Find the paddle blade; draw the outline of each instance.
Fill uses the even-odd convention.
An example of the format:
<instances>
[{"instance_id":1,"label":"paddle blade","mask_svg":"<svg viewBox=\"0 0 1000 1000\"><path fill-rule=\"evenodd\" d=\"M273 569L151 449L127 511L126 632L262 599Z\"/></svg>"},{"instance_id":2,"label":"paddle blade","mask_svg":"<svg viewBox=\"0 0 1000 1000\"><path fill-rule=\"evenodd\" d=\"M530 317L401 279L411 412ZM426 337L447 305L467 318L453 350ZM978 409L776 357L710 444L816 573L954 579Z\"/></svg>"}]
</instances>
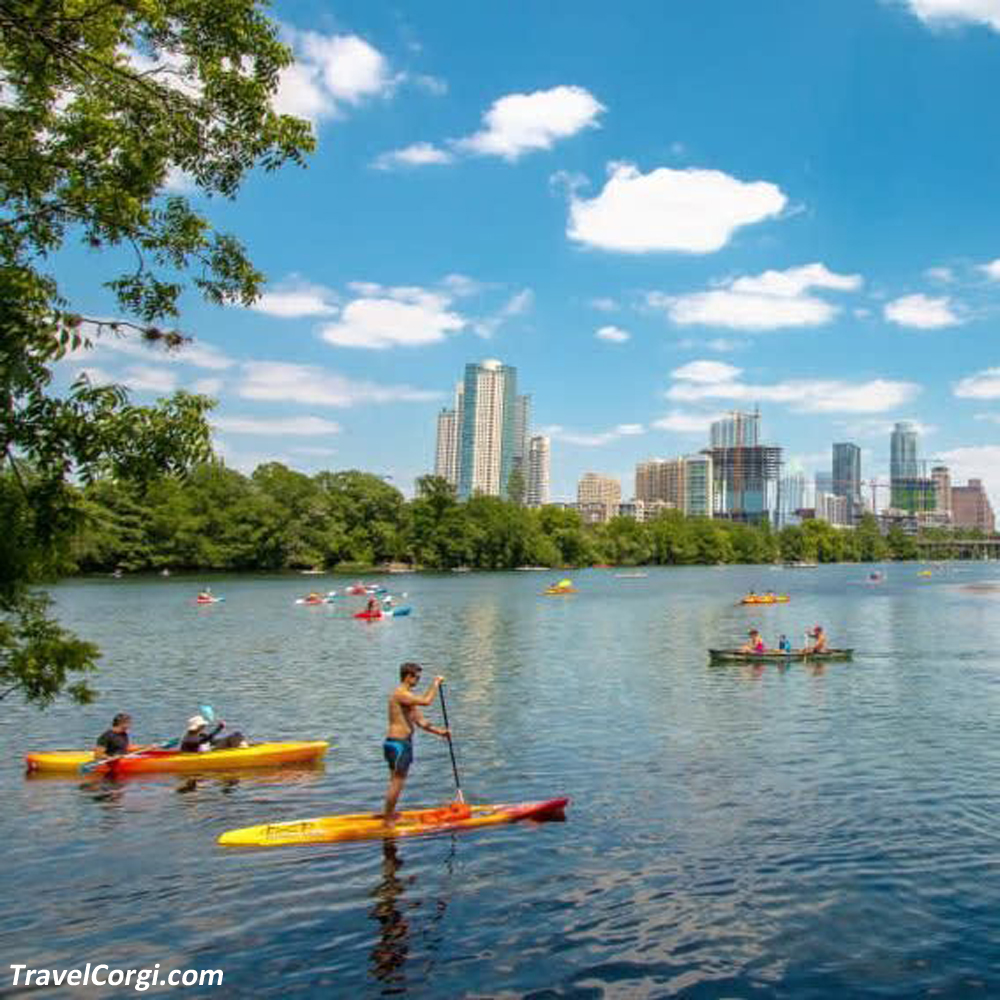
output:
<instances>
[{"instance_id":1,"label":"paddle blade","mask_svg":"<svg viewBox=\"0 0 1000 1000\"><path fill-rule=\"evenodd\" d=\"M200 705L199 712L208 723L213 723L215 720L215 714L211 705Z\"/></svg>"}]
</instances>

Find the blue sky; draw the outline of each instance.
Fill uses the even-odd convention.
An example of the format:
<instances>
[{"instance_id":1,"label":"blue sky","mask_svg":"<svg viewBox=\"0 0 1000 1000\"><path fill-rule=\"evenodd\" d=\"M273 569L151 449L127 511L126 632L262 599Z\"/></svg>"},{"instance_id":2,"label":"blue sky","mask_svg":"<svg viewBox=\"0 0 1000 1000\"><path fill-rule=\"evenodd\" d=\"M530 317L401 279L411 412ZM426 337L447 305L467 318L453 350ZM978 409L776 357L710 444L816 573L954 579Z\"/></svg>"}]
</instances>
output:
<instances>
[{"instance_id":1,"label":"blue sky","mask_svg":"<svg viewBox=\"0 0 1000 1000\"><path fill-rule=\"evenodd\" d=\"M853 439L864 448L863 477L886 477L891 422L910 418L923 426L922 455L950 463L957 479L980 475L1000 502L1000 121L1000 0L839 0L835 3L693 0L606 5L575 1L538 4L277 3L273 8L299 58L277 96L282 108L314 120L319 146L307 169L252 176L234 204L192 197L220 227L238 233L270 284L254 310L214 308L188 296L180 326L197 341L175 361L114 341L71 364L129 384L141 401L182 386L216 395L217 444L228 462L243 471L272 458L306 471L357 467L385 475L406 492L433 464L435 418L467 361L495 357L518 367L521 390L534 395L534 427L552 436L553 497L571 499L583 471L618 475L630 496L635 462L704 447L709 419L727 408L761 406L765 436L807 473L829 467L830 442ZM111 301L93 285L96 261L81 251L67 254L59 276L80 309L107 316Z\"/></svg>"}]
</instances>

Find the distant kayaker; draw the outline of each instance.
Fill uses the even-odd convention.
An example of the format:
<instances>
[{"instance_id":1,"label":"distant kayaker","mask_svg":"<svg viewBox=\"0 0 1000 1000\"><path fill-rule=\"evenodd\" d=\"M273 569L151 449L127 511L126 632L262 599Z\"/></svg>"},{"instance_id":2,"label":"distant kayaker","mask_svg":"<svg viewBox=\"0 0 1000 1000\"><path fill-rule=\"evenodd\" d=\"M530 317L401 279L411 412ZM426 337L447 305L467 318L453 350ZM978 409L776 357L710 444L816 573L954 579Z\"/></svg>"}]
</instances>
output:
<instances>
[{"instance_id":1,"label":"distant kayaker","mask_svg":"<svg viewBox=\"0 0 1000 1000\"><path fill-rule=\"evenodd\" d=\"M130 738L128 730L131 724L131 717L126 713L118 713L114 717L110 728L100 735L96 740L94 750L94 759L100 759L106 757L120 756L129 752Z\"/></svg>"},{"instance_id":2,"label":"distant kayaker","mask_svg":"<svg viewBox=\"0 0 1000 1000\"><path fill-rule=\"evenodd\" d=\"M213 600L211 588L207 587L201 590L198 595L198 600L207 601Z\"/></svg>"},{"instance_id":3,"label":"distant kayaker","mask_svg":"<svg viewBox=\"0 0 1000 1000\"><path fill-rule=\"evenodd\" d=\"M247 747L249 745L242 733L235 732L221 738L219 734L224 730L226 725L225 721L220 720L212 731L208 732L208 722L202 715L197 715L190 718L187 723L187 728L180 744L180 752L196 752L209 751L215 749L227 749Z\"/></svg>"},{"instance_id":4,"label":"distant kayaker","mask_svg":"<svg viewBox=\"0 0 1000 1000\"><path fill-rule=\"evenodd\" d=\"M366 611L368 617L373 618L381 617L382 613L382 610L378 600L376 597L370 597L367 602Z\"/></svg>"},{"instance_id":5,"label":"distant kayaker","mask_svg":"<svg viewBox=\"0 0 1000 1000\"><path fill-rule=\"evenodd\" d=\"M431 725L424 717L420 709L431 705L444 679L437 675L424 695L416 695L414 691L420 680L422 669L418 663L406 662L400 666L400 683L388 697L388 728L382 751L390 772L390 777L386 793L383 814L387 823L393 822L397 816L396 807L414 758L413 751L414 727L419 727L434 735L447 738L450 734L448 729Z\"/></svg>"},{"instance_id":6,"label":"distant kayaker","mask_svg":"<svg viewBox=\"0 0 1000 1000\"><path fill-rule=\"evenodd\" d=\"M819 653L826 652L827 648L827 637L821 625L816 625L809 635L813 639L813 643L807 647L806 651L810 653Z\"/></svg>"},{"instance_id":7,"label":"distant kayaker","mask_svg":"<svg viewBox=\"0 0 1000 1000\"><path fill-rule=\"evenodd\" d=\"M766 646L761 635L757 629L750 629L748 641L741 647L741 652L750 653L764 653L766 650Z\"/></svg>"},{"instance_id":8,"label":"distant kayaker","mask_svg":"<svg viewBox=\"0 0 1000 1000\"><path fill-rule=\"evenodd\" d=\"M785 634L779 636L778 649L783 652L791 652L791 642Z\"/></svg>"}]
</instances>

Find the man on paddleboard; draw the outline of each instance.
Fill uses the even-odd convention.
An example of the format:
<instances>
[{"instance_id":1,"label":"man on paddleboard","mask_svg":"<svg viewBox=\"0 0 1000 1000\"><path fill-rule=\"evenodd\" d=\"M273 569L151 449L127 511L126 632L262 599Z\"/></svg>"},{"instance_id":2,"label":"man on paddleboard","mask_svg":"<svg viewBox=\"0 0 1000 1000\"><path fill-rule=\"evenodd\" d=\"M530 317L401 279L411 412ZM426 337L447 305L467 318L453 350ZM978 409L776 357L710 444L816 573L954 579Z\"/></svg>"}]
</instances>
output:
<instances>
[{"instance_id":1,"label":"man on paddleboard","mask_svg":"<svg viewBox=\"0 0 1000 1000\"><path fill-rule=\"evenodd\" d=\"M431 705L444 679L437 675L424 695L418 695L413 692L419 682L422 669L418 663L406 662L400 668L400 683L388 697L388 730L383 746L383 752L390 771L390 777L386 793L383 814L388 824L396 818L396 806L413 760L413 735L415 726L435 735L446 738L450 735L449 730L429 724L419 709Z\"/></svg>"}]
</instances>

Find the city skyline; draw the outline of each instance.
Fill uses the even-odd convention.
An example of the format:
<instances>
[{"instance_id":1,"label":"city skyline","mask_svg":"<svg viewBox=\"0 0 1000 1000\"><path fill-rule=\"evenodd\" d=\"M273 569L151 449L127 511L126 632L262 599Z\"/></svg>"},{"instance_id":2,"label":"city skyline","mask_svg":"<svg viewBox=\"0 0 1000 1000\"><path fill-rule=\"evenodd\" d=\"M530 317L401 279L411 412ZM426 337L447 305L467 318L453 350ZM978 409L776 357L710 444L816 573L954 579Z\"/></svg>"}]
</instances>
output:
<instances>
[{"instance_id":1,"label":"city skyline","mask_svg":"<svg viewBox=\"0 0 1000 1000\"><path fill-rule=\"evenodd\" d=\"M502 11L451 4L399 14L361 3L275 5L299 63L283 80L278 104L313 120L319 145L306 170L253 176L236 202L204 202L177 173L168 186L195 199L221 227L238 233L270 283L252 309L213 307L187 296L179 323L195 344L169 357L112 336L60 365L63 385L79 372L129 385L141 402L181 387L219 398L213 420L219 452L236 469L275 459L301 469L362 468L387 477L409 495L434 450L435 414L449 402L455 374L469 358L496 355L531 377L535 429L552 442L554 499L571 499L579 476L594 466L625 480L641 459L689 454L721 411L757 406L787 460L811 474L826 466L829 442L855 442L869 479L891 476L883 441L894 422L918 422L928 464L947 464L957 482L981 476L996 503L1000 495L1000 361L994 349L1000 298L1000 182L989 166L1000 154L1000 135L988 128L1000 75L1000 25L971 0L848 0L836 5L637 4L626 11L555 4L532 12L533 46L522 45L521 22ZM81 310L104 317L113 310L91 254L76 248L57 257L60 282Z\"/></svg>"}]
</instances>

